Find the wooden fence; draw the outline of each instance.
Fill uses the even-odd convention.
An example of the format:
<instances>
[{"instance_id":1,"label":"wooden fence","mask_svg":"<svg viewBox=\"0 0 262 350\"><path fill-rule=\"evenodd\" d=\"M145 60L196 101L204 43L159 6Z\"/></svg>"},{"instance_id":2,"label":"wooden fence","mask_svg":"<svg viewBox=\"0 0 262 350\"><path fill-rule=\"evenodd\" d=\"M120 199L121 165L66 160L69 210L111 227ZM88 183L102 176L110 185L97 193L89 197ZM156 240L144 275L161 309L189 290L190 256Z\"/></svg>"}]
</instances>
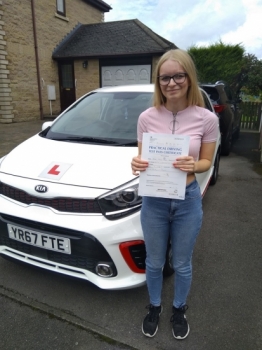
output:
<instances>
[{"instance_id":1,"label":"wooden fence","mask_svg":"<svg viewBox=\"0 0 262 350\"><path fill-rule=\"evenodd\" d=\"M261 129L261 115L262 103L254 102L242 102L240 105L241 113L241 130L250 130L259 132Z\"/></svg>"}]
</instances>

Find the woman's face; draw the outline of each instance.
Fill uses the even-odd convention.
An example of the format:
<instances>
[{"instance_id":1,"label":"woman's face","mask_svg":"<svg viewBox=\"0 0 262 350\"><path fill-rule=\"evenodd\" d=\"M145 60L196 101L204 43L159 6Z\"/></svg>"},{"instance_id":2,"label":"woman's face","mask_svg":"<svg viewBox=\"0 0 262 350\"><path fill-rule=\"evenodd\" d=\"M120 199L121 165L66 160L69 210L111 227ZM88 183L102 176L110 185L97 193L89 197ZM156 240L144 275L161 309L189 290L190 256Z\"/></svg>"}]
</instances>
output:
<instances>
[{"instance_id":1,"label":"woman's face","mask_svg":"<svg viewBox=\"0 0 262 350\"><path fill-rule=\"evenodd\" d=\"M165 85L160 84L160 88L167 101L167 103L169 102L173 103L174 102L186 102L187 100L187 92L190 84L189 83L189 82L187 75L183 83L177 83L172 79L171 78L169 84ZM160 68L159 72L159 76L161 77L166 76L170 77L175 75L179 73L186 73L183 67L176 61L170 59L166 61L165 61Z\"/></svg>"}]
</instances>

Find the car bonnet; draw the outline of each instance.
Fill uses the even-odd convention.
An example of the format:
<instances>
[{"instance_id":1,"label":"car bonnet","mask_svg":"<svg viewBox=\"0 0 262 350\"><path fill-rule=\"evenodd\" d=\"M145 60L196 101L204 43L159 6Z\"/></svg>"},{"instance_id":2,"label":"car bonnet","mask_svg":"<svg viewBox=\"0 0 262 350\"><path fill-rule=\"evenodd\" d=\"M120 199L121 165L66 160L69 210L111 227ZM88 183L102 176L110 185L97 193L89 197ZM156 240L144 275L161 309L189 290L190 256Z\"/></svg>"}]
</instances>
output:
<instances>
[{"instance_id":1,"label":"car bonnet","mask_svg":"<svg viewBox=\"0 0 262 350\"><path fill-rule=\"evenodd\" d=\"M130 163L133 156L137 154L137 147L128 147L88 144L56 141L43 138L37 135L35 135L18 146L7 155L1 165L0 172L11 175L33 179L46 180L57 183L91 187L95 188L112 189L121 185L133 179Z\"/></svg>"}]
</instances>

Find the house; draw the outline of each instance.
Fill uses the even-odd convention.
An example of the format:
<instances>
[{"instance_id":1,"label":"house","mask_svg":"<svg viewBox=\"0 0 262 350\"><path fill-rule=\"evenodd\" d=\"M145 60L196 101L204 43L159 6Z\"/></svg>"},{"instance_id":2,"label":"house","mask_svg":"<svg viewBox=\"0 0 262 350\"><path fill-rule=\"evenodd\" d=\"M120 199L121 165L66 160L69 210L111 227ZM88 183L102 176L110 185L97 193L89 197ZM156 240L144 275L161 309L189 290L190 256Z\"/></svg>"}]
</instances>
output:
<instances>
[{"instance_id":1,"label":"house","mask_svg":"<svg viewBox=\"0 0 262 350\"><path fill-rule=\"evenodd\" d=\"M131 20L108 22L84 25L80 25L73 30L64 41L57 46L54 51L52 57L57 63L60 74L60 97L62 110L72 103L78 97L89 91L99 87L118 85L151 83L155 66L160 56L166 51L172 48L177 48L174 44L159 36L138 20ZM66 81L63 80L64 72L65 69L67 73Z\"/></svg>"},{"instance_id":2,"label":"house","mask_svg":"<svg viewBox=\"0 0 262 350\"><path fill-rule=\"evenodd\" d=\"M17 122L34 119L38 119L50 114L51 107L54 114L61 110L58 72L56 62L52 60L52 52L62 39L79 23L100 23L104 21L104 13L109 11L111 7L101 0L41 0L19 1L14 0L4 1L0 0L0 61L0 123L6 123ZM52 100L48 100L48 91L51 96Z\"/></svg>"},{"instance_id":3,"label":"house","mask_svg":"<svg viewBox=\"0 0 262 350\"><path fill-rule=\"evenodd\" d=\"M152 82L154 69L158 59L166 51L177 46L156 34L137 19L132 20L109 22L104 22L104 14L112 9L108 4L101 0L56 0L0 1L0 123L20 122L36 119L43 119L51 115L57 115L83 94L102 86Z\"/></svg>"}]
</instances>

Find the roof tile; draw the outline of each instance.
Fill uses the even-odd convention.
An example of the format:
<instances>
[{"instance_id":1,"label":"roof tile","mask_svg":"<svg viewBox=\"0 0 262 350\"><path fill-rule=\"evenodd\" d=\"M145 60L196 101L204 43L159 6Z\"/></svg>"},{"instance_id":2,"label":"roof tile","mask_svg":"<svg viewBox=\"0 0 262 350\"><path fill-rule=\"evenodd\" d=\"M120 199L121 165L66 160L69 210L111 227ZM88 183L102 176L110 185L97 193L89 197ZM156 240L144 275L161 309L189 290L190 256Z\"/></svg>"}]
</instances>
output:
<instances>
[{"instance_id":1,"label":"roof tile","mask_svg":"<svg viewBox=\"0 0 262 350\"><path fill-rule=\"evenodd\" d=\"M58 45L53 54L53 59L72 58L95 57L126 55L155 54L157 53L161 54L170 49L178 47L175 44L165 39L154 32L137 19L130 20L107 22L85 25L81 25Z\"/></svg>"}]
</instances>

